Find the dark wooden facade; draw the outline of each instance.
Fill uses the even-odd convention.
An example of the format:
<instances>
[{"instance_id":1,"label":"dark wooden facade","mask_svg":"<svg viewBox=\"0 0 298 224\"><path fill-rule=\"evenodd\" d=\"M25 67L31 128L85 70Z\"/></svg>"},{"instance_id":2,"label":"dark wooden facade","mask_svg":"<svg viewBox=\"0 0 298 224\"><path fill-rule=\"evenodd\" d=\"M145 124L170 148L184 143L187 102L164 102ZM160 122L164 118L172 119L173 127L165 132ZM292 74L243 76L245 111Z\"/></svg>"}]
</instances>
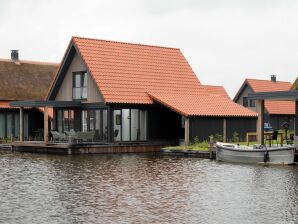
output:
<instances>
[{"instance_id":1,"label":"dark wooden facade","mask_svg":"<svg viewBox=\"0 0 298 224\"><path fill-rule=\"evenodd\" d=\"M233 132L237 132L241 141L245 141L247 132L256 132L256 118L240 118L226 117L228 118L220 117L192 117L190 120L190 140L194 142L194 138L198 138L201 141L205 140L209 141L209 136L213 135L214 136L217 134L223 136L224 134L224 119L226 119L226 137L228 141L231 141L233 137Z\"/></svg>"}]
</instances>

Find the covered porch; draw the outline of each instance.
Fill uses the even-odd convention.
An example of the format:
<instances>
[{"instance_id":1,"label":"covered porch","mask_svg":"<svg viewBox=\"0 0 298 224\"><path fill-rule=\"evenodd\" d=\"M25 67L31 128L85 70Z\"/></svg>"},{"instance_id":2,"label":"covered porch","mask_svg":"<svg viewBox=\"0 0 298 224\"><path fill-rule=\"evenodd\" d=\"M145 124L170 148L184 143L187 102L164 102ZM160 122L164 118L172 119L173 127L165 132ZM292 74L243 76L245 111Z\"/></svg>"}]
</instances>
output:
<instances>
[{"instance_id":1,"label":"covered porch","mask_svg":"<svg viewBox=\"0 0 298 224\"><path fill-rule=\"evenodd\" d=\"M17 101L9 103L11 104L9 105L19 108L19 123L19 142L24 142L24 108L28 107L35 108L42 108L44 117L43 122L43 132L42 134L43 142L47 144L54 138L53 133L63 133L72 131L73 133L80 132L84 133L88 132L90 128L95 130L95 120L91 127L87 123L87 119L94 119L95 113L92 118L87 112L91 110L99 112L100 127L97 127L99 132L98 135L100 135L100 140L110 141L108 122L110 111L110 107L105 105L102 103L91 103L85 104L79 101ZM48 119L49 108L53 109L53 120L51 124L51 128L49 128L49 124ZM65 137L60 139L65 142L65 140L70 140ZM105 123L105 130L103 130L103 123ZM104 113L105 115L105 119L102 118Z\"/></svg>"},{"instance_id":2,"label":"covered porch","mask_svg":"<svg viewBox=\"0 0 298 224\"><path fill-rule=\"evenodd\" d=\"M297 89L292 91L284 91L266 92L254 93L248 94L248 99L257 101L257 110L258 114L257 127L257 138L258 144L264 144L264 113L264 102L265 100L276 101L295 101L295 109L294 130L294 142L296 147L298 147L298 93ZM284 139L288 138L287 137L286 135Z\"/></svg>"}]
</instances>

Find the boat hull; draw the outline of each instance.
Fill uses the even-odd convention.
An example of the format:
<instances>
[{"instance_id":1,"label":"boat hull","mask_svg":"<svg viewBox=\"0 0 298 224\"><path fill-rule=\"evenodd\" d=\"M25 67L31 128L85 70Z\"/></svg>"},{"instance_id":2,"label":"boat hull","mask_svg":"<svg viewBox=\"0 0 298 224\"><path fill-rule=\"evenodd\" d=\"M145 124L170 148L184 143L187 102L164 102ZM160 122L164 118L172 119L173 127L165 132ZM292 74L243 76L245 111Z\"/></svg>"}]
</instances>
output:
<instances>
[{"instance_id":1,"label":"boat hull","mask_svg":"<svg viewBox=\"0 0 298 224\"><path fill-rule=\"evenodd\" d=\"M233 145L225 146L217 143L216 148L217 148L216 153L216 157L218 161L232 162L237 163L243 163L262 164L266 163L267 164L290 164L294 163L295 151L295 147L284 147L269 149L241 149L230 147Z\"/></svg>"}]
</instances>

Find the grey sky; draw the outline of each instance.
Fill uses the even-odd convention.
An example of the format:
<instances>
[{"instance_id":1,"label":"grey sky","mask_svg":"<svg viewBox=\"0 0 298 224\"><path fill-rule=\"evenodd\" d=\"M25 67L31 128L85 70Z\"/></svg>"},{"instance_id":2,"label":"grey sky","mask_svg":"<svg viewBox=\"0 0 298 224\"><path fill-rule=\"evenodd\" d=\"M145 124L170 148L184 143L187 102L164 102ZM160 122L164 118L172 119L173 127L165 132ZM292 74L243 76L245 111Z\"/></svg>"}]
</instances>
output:
<instances>
[{"instance_id":1,"label":"grey sky","mask_svg":"<svg viewBox=\"0 0 298 224\"><path fill-rule=\"evenodd\" d=\"M80 36L148 44L176 47L180 48L201 82L205 84L223 85L232 98L245 78L269 79L271 74L277 74L277 80L294 81L298 74L298 1L292 0L250 0L244 1L236 0L113 0L22 0L0 0L0 58L10 58L10 49L20 49L20 59L60 62L71 36Z\"/></svg>"}]
</instances>

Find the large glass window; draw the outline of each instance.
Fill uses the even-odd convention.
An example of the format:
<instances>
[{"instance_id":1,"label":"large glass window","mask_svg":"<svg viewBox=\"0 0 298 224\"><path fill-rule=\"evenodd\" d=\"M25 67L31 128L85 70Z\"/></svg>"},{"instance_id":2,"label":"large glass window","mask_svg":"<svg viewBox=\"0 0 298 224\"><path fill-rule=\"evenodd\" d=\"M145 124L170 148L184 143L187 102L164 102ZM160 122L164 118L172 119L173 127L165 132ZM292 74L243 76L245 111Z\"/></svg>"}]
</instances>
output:
<instances>
[{"instance_id":1,"label":"large glass window","mask_svg":"<svg viewBox=\"0 0 298 224\"><path fill-rule=\"evenodd\" d=\"M102 121L103 127L102 125L103 131L103 140L106 141L108 140L108 123L107 110L102 110Z\"/></svg>"},{"instance_id":2,"label":"large glass window","mask_svg":"<svg viewBox=\"0 0 298 224\"><path fill-rule=\"evenodd\" d=\"M88 131L88 114L86 110L83 110L82 113L82 131L84 132Z\"/></svg>"},{"instance_id":3,"label":"large glass window","mask_svg":"<svg viewBox=\"0 0 298 224\"><path fill-rule=\"evenodd\" d=\"M19 114L14 114L14 136L17 137L19 136L20 126Z\"/></svg>"},{"instance_id":4,"label":"large glass window","mask_svg":"<svg viewBox=\"0 0 298 224\"><path fill-rule=\"evenodd\" d=\"M248 98L247 97L243 97L243 105L244 107L248 107Z\"/></svg>"},{"instance_id":5,"label":"large glass window","mask_svg":"<svg viewBox=\"0 0 298 224\"><path fill-rule=\"evenodd\" d=\"M8 113L7 116L7 122L6 129L7 137L9 137L13 136L13 115L12 113Z\"/></svg>"},{"instance_id":6,"label":"large glass window","mask_svg":"<svg viewBox=\"0 0 298 224\"><path fill-rule=\"evenodd\" d=\"M58 132L63 132L63 122L62 124L63 120L63 111L62 110L58 110L57 113L57 126Z\"/></svg>"},{"instance_id":7,"label":"large glass window","mask_svg":"<svg viewBox=\"0 0 298 224\"><path fill-rule=\"evenodd\" d=\"M87 99L87 72L75 72L73 76L73 99Z\"/></svg>"},{"instance_id":8,"label":"large glass window","mask_svg":"<svg viewBox=\"0 0 298 224\"><path fill-rule=\"evenodd\" d=\"M114 141L143 141L147 140L147 111L145 110L133 109L124 109L120 110L114 110L113 116L114 130Z\"/></svg>"},{"instance_id":9,"label":"large glass window","mask_svg":"<svg viewBox=\"0 0 298 224\"><path fill-rule=\"evenodd\" d=\"M114 126L113 131L114 129L113 138L114 136L114 141L121 141L121 119L122 121L121 114L121 110L114 110L113 117L113 122Z\"/></svg>"},{"instance_id":10,"label":"large glass window","mask_svg":"<svg viewBox=\"0 0 298 224\"><path fill-rule=\"evenodd\" d=\"M249 100L249 106L251 107L255 107L255 100Z\"/></svg>"},{"instance_id":11,"label":"large glass window","mask_svg":"<svg viewBox=\"0 0 298 224\"><path fill-rule=\"evenodd\" d=\"M139 125L139 110L135 109L132 109L131 112L131 141L135 141L140 140Z\"/></svg>"},{"instance_id":12,"label":"large glass window","mask_svg":"<svg viewBox=\"0 0 298 224\"><path fill-rule=\"evenodd\" d=\"M130 113L130 109L122 109L122 141L130 141L130 118L131 120Z\"/></svg>"},{"instance_id":13,"label":"large glass window","mask_svg":"<svg viewBox=\"0 0 298 224\"><path fill-rule=\"evenodd\" d=\"M24 137L28 138L29 136L29 115L28 114L24 114Z\"/></svg>"},{"instance_id":14,"label":"large glass window","mask_svg":"<svg viewBox=\"0 0 298 224\"><path fill-rule=\"evenodd\" d=\"M95 138L96 140L105 141L108 139L107 122L107 110L105 109L97 109L93 110L83 110L82 113L82 131L95 131Z\"/></svg>"},{"instance_id":15,"label":"large glass window","mask_svg":"<svg viewBox=\"0 0 298 224\"><path fill-rule=\"evenodd\" d=\"M143 141L147 140L147 111L145 110L140 110L140 140Z\"/></svg>"},{"instance_id":16,"label":"large glass window","mask_svg":"<svg viewBox=\"0 0 298 224\"><path fill-rule=\"evenodd\" d=\"M0 113L0 138L4 138L5 136L5 114L4 113Z\"/></svg>"},{"instance_id":17,"label":"large glass window","mask_svg":"<svg viewBox=\"0 0 298 224\"><path fill-rule=\"evenodd\" d=\"M67 131L74 130L74 111L72 110L64 110L63 113L63 131Z\"/></svg>"}]
</instances>

